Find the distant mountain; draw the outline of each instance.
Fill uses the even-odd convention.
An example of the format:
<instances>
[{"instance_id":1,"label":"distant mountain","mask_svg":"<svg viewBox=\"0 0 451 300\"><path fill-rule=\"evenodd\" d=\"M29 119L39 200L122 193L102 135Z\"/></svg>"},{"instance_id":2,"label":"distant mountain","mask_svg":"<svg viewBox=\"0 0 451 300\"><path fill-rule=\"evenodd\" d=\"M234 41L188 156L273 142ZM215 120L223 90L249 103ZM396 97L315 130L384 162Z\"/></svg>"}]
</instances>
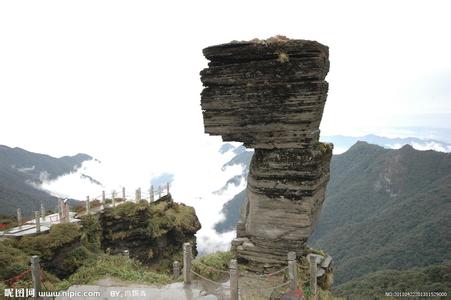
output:
<instances>
[{"instance_id":1,"label":"distant mountain","mask_svg":"<svg viewBox=\"0 0 451 300\"><path fill-rule=\"evenodd\" d=\"M336 281L338 285L378 270L407 270L411 268L445 263L451 259L451 154L432 151L418 151L407 145L398 150L388 149L362 142L358 142L343 154L334 156L331 165L331 178L328 185L326 198L316 230L308 241L312 246L324 249L334 257L336 264Z\"/></svg>"},{"instance_id":2,"label":"distant mountain","mask_svg":"<svg viewBox=\"0 0 451 300\"><path fill-rule=\"evenodd\" d=\"M414 268L402 271L392 270L385 270L373 272L345 283L334 289L334 294L341 296L347 296L351 299L359 299L365 296L365 299L377 299L376 296L384 296L386 292L402 291L407 292L438 292L436 299L441 295L449 294L451 290L451 262L443 265L433 265L421 268ZM429 298L412 297L407 299L424 299ZM414 290L410 289L415 286Z\"/></svg>"},{"instance_id":3,"label":"distant mountain","mask_svg":"<svg viewBox=\"0 0 451 300\"><path fill-rule=\"evenodd\" d=\"M34 182L40 182L43 180L51 180L63 175L71 172L80 167L83 162L89 160L94 159L90 156L85 154L77 154L73 156L64 156L60 158L55 158L48 155L30 152L20 148L11 148L0 144L0 167L5 168L11 168L28 175L30 180Z\"/></svg>"},{"instance_id":4,"label":"distant mountain","mask_svg":"<svg viewBox=\"0 0 451 300\"><path fill-rule=\"evenodd\" d=\"M326 198L317 227L308 243L317 248L322 248L334 257L335 265L335 284L337 291L349 291L352 281L357 285L369 283L364 278L372 278L373 272L395 270L402 272L402 276L415 273L411 268L445 264L451 260L451 175L451 154L429 150L425 151L415 150L411 145L406 145L399 149L388 149L363 142L358 142L345 153L333 156L331 164L331 175L327 190ZM240 208L245 198L244 190L224 205L223 212L226 218L214 227L219 233L234 230L239 217ZM376 277L384 273L376 273Z\"/></svg>"},{"instance_id":5,"label":"distant mountain","mask_svg":"<svg viewBox=\"0 0 451 300\"><path fill-rule=\"evenodd\" d=\"M227 168L228 167L236 165L240 165L244 167L244 171L243 172L247 174L249 166L250 159L251 159L253 154L253 150L248 150L242 146L240 146L234 150L235 155L230 161L223 165L223 169Z\"/></svg>"},{"instance_id":6,"label":"distant mountain","mask_svg":"<svg viewBox=\"0 0 451 300\"><path fill-rule=\"evenodd\" d=\"M236 148L231 144L229 143L225 143L220 147L219 152L219 153L223 154L230 151L234 150Z\"/></svg>"},{"instance_id":7,"label":"distant mountain","mask_svg":"<svg viewBox=\"0 0 451 300\"><path fill-rule=\"evenodd\" d=\"M228 152L232 152L237 155L242 153L249 150L246 148L242 145L235 146L230 143L224 143L220 148L218 151L219 153L224 154Z\"/></svg>"},{"instance_id":8,"label":"distant mountain","mask_svg":"<svg viewBox=\"0 0 451 300\"><path fill-rule=\"evenodd\" d=\"M47 155L30 152L20 148L11 148L0 144L0 214L12 215L16 213L16 208L22 208L24 216L30 216L33 210L37 210L42 202L48 208L54 208L56 205L56 198L44 191L37 188L43 181L56 179L58 177L72 172L80 168L83 162L94 158L85 154L79 154L72 156L66 156L59 158L55 158Z\"/></svg>"},{"instance_id":9,"label":"distant mountain","mask_svg":"<svg viewBox=\"0 0 451 300\"><path fill-rule=\"evenodd\" d=\"M245 200L246 194L246 190L243 190L232 198L231 200L225 203L221 212L225 215L225 219L223 221L216 223L214 228L218 233L222 233L234 230L236 225L239 220L241 207Z\"/></svg>"},{"instance_id":10,"label":"distant mountain","mask_svg":"<svg viewBox=\"0 0 451 300\"><path fill-rule=\"evenodd\" d=\"M253 150L249 150L242 146L234 147L226 142L221 148L219 152L223 154L231 150L235 155L231 160L225 163L222 167L223 172L229 167L236 166L241 166L243 170L242 170L241 174L233 176L232 178L228 179L224 186L220 189L214 192L217 194L221 194L226 191L229 185L239 186L241 183L246 181L247 175L249 171L249 163L251 158L253 154ZM227 149L227 151L222 151L223 147Z\"/></svg>"},{"instance_id":11,"label":"distant mountain","mask_svg":"<svg viewBox=\"0 0 451 300\"><path fill-rule=\"evenodd\" d=\"M451 152L451 144L446 142L430 139L423 139L414 137L400 138L390 138L372 134L364 136L358 137L340 135L326 136L321 136L321 141L332 143L334 144L334 153L339 154L345 152L353 145L359 141L365 141L371 144L375 144L385 148L396 149L400 148L405 145L409 145L418 150L435 150L443 152ZM244 167L244 171L242 176L236 176L230 179L219 192L225 190L228 184L232 184L239 185L242 180L246 180L249 164L254 151L248 150L242 146L234 148L230 143L226 143L221 147L220 152L224 153L228 151L233 151L237 155L229 161L223 168L238 164ZM245 194L240 193L224 205L223 212L226 218L217 224L216 229L220 233L234 230L236 223L239 219L239 209L244 199ZM444 131L448 134L450 131Z\"/></svg>"},{"instance_id":12,"label":"distant mountain","mask_svg":"<svg viewBox=\"0 0 451 300\"><path fill-rule=\"evenodd\" d=\"M337 135L329 136L322 136L321 141L332 143L334 144L334 153L337 154L341 153L347 150L358 141L363 141L367 142L371 144L375 144L386 148L395 149L401 148L404 145L410 145L418 150L434 150L442 152L451 152L451 144L449 143L432 139L422 139L414 137L398 138L389 138L372 134L368 135L356 137L350 136Z\"/></svg>"}]
</instances>

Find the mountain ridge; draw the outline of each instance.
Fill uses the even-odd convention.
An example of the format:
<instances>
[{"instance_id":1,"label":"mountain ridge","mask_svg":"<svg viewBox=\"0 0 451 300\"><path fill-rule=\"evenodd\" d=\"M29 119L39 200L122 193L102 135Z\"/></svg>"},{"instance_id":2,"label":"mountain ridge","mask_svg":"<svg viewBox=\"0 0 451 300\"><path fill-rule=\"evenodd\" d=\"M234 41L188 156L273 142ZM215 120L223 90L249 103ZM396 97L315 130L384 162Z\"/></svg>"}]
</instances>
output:
<instances>
[{"instance_id":1,"label":"mountain ridge","mask_svg":"<svg viewBox=\"0 0 451 300\"><path fill-rule=\"evenodd\" d=\"M23 216L31 216L33 211L38 210L42 202L46 208L54 208L57 202L56 198L45 191L36 187L48 180L53 180L63 175L76 171L81 166L84 161L92 160L93 158L87 154L79 153L73 156L63 156L58 158L45 154L31 152L21 148L17 147L12 148L5 145L0 145L0 214L14 215L17 208L22 208Z\"/></svg>"},{"instance_id":2,"label":"mountain ridge","mask_svg":"<svg viewBox=\"0 0 451 300\"><path fill-rule=\"evenodd\" d=\"M358 143L345 153L336 156L331 165L331 171L335 179L330 181L326 199L318 226L309 241L312 246L325 248L339 262L340 270L336 273L337 285L377 270L391 269L400 270L443 263L450 258L447 249L451 249L451 241L447 233L451 232L449 221L451 204L451 154L437 152L432 150L420 151L406 145L399 150L385 149L379 146L363 143Z\"/></svg>"},{"instance_id":3,"label":"mountain ridge","mask_svg":"<svg viewBox=\"0 0 451 300\"><path fill-rule=\"evenodd\" d=\"M348 151L333 156L331 166L331 178L328 186L326 198L317 227L309 241L310 246L323 249L333 256L336 263L335 274L337 289L349 287L342 285L370 275L375 271L394 270L402 272L417 268L443 264L451 259L448 249L451 249L451 240L449 236L451 229L451 153L438 152L433 150L417 150L409 144L397 149L388 149L359 140ZM224 205L225 220L216 225L217 232L225 232L233 229L239 217L239 208L245 197L245 193L241 192Z\"/></svg>"},{"instance_id":4,"label":"mountain ridge","mask_svg":"<svg viewBox=\"0 0 451 300\"><path fill-rule=\"evenodd\" d=\"M378 145L382 146L386 148L396 149L401 147L407 144L415 147L414 148L418 150L427 150L431 149L436 151L445 152L451 152L451 143L434 139L427 139L415 137L396 137L390 138L373 134L369 134L362 136L352 136L338 135L322 136L321 141L333 143L336 147L336 152L343 152L347 150L358 141L364 141L369 143Z\"/></svg>"}]
</instances>

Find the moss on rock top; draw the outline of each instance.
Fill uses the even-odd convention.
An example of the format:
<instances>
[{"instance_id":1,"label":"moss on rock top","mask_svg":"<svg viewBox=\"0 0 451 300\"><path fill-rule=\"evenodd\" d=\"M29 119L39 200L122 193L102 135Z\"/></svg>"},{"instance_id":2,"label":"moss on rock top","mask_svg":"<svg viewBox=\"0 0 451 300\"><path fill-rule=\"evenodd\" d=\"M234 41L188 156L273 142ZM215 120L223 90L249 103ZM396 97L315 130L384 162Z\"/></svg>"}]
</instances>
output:
<instances>
[{"instance_id":1,"label":"moss on rock top","mask_svg":"<svg viewBox=\"0 0 451 300\"><path fill-rule=\"evenodd\" d=\"M46 285L49 290L59 290L73 284L82 284L90 282L103 276L111 276L130 281L148 283L166 283L170 280L167 274L174 260L182 261L182 246L184 242L192 242L194 254L197 254L195 233L199 230L201 226L193 208L182 204L174 203L170 194L155 202L125 203L112 208L108 208L99 214L82 216L80 224L61 224L53 225L48 233L43 233L36 236L27 236L16 239L11 238L0 241L0 282L5 286L11 286L14 282L8 280L22 273L30 268L30 257L37 254L41 260L41 266L46 278ZM15 287L30 287L31 279L28 272L27 277L22 281L15 283ZM106 250L109 254L122 254L123 250L129 250L131 259L118 255L114 256L106 254L101 250Z\"/></svg>"},{"instance_id":2,"label":"moss on rock top","mask_svg":"<svg viewBox=\"0 0 451 300\"><path fill-rule=\"evenodd\" d=\"M182 246L184 242L191 242L194 246L193 248L196 255L196 239L194 234L201 228L201 226L193 208L182 204L174 203L170 194L157 201L150 203L143 201L139 203L125 203L116 207L104 210L99 216L100 227L102 228L101 237L101 242L102 248L113 254L121 252L125 250L129 250L131 256L148 265L153 265L158 269L167 270L175 259L181 260Z\"/></svg>"}]
</instances>

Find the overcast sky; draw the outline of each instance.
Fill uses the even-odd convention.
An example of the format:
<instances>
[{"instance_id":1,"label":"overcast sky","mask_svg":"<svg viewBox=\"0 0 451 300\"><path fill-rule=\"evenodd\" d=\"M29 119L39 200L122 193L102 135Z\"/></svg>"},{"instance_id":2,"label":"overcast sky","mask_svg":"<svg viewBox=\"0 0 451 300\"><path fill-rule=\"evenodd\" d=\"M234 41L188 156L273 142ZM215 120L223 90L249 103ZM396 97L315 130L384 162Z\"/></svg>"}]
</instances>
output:
<instances>
[{"instance_id":1,"label":"overcast sky","mask_svg":"<svg viewBox=\"0 0 451 300\"><path fill-rule=\"evenodd\" d=\"M0 143L55 155L62 155L83 152L102 158L125 155L144 156L174 155L185 147L192 148L204 141L200 101L201 85L198 72L208 64L201 53L204 47L233 40L248 40L256 37L265 39L278 33L293 38L316 40L329 46L331 67L328 77L330 91L321 127L323 134L361 134L373 132L382 127L407 126L451 127L444 116L451 113L451 22L449 1L211 1L4 1L0 2ZM164 150L154 147L156 142L165 145Z\"/></svg>"}]
</instances>

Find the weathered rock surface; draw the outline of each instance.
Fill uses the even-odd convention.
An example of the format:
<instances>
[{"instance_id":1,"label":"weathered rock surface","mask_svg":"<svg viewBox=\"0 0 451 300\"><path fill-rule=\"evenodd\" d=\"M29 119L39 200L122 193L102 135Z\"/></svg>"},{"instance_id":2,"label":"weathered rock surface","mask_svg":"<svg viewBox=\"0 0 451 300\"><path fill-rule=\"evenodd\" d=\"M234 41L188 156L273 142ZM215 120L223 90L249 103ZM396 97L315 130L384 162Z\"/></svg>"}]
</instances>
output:
<instances>
[{"instance_id":1,"label":"weathered rock surface","mask_svg":"<svg viewBox=\"0 0 451 300\"><path fill-rule=\"evenodd\" d=\"M170 268L174 260L181 261L182 249L183 242L191 242L193 246L194 255L197 255L195 234L201 227L195 212L194 208L173 202L171 195L167 195L156 201L149 204L146 200L137 204L129 202L116 207L104 210L99 217L102 230L101 235L101 244L103 249L108 250L111 254L121 253L125 250L129 250L130 256L137 259L147 265L155 265L156 268L164 270Z\"/></svg>"},{"instance_id":2,"label":"weathered rock surface","mask_svg":"<svg viewBox=\"0 0 451 300\"><path fill-rule=\"evenodd\" d=\"M264 41L236 42L205 48L204 55L210 60L209 67L201 72L201 79L205 87L201 96L205 130L209 134L222 136L223 140L243 142L245 146L256 148L249 170L246 203L241 212L241 219L237 227L237 239L232 242L232 247L241 261L246 261L251 268L258 270L285 263L288 251L295 251L299 256L303 254L305 242L312 233L321 209L329 176L329 168L333 145L319 143L319 127L327 95L328 85L324 80L329 69L328 48L314 41L292 40L280 36Z\"/></svg>"},{"instance_id":3,"label":"weathered rock surface","mask_svg":"<svg viewBox=\"0 0 451 300\"><path fill-rule=\"evenodd\" d=\"M309 263L311 259L310 256L315 257L316 267L316 274L318 285L325 290L329 290L332 285L334 280L333 271L333 266L332 268L333 262L331 255L322 256L324 255L310 253L306 257Z\"/></svg>"},{"instance_id":4,"label":"weathered rock surface","mask_svg":"<svg viewBox=\"0 0 451 300\"><path fill-rule=\"evenodd\" d=\"M318 141L319 137L319 127L329 85L324 80L329 68L328 48L316 42L300 40L278 40L271 42L245 42L225 44L204 49L204 55L211 60L209 67L201 72L201 79L205 87L201 97L205 129L208 134L221 135L224 141L242 141L246 147L264 149L305 147Z\"/></svg>"},{"instance_id":5,"label":"weathered rock surface","mask_svg":"<svg viewBox=\"0 0 451 300\"><path fill-rule=\"evenodd\" d=\"M246 236L254 246L248 247L243 243L243 249L239 256L249 261L264 263L278 263L286 261L287 252L294 250L300 257L303 253L303 246L312 232L318 218L325 195L326 185L329 179L329 164L333 148L325 144L318 144L314 147L306 149L287 149L267 150L256 149L251 162L247 190L247 202L242 213L241 223L244 224L244 232L240 232L238 236ZM261 255L264 251L267 255Z\"/></svg>"}]
</instances>

